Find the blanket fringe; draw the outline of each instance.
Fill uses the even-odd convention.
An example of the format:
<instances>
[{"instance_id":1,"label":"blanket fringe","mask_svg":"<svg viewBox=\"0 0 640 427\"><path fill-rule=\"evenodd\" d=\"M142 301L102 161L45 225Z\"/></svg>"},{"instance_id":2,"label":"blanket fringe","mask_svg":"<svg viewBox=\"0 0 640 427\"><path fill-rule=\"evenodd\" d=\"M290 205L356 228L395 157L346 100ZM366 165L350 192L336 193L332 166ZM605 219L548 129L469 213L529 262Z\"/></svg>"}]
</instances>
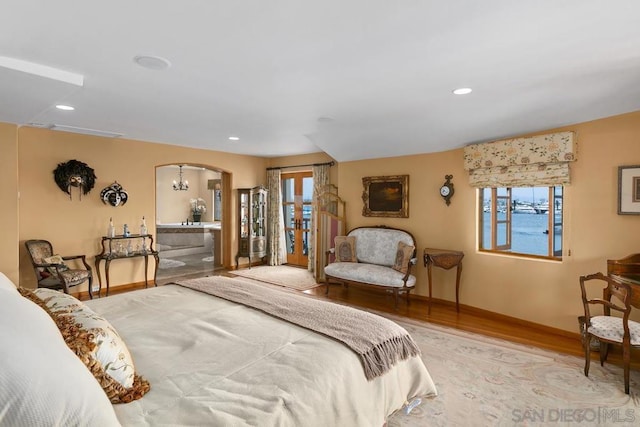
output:
<instances>
[{"instance_id":1,"label":"blanket fringe","mask_svg":"<svg viewBox=\"0 0 640 427\"><path fill-rule=\"evenodd\" d=\"M392 338L376 345L365 353L360 354L363 362L364 372L366 377L369 381L387 372L394 365L398 362L421 354L420 350L409 334Z\"/></svg>"}]
</instances>

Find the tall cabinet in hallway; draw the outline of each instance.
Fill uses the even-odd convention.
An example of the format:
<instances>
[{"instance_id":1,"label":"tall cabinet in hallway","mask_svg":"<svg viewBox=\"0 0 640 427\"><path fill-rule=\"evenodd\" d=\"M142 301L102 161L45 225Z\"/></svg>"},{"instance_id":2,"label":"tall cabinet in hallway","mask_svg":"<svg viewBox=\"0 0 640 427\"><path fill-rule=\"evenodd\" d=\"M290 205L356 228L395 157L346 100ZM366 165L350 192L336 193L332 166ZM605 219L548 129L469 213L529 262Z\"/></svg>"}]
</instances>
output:
<instances>
[{"instance_id":1,"label":"tall cabinet in hallway","mask_svg":"<svg viewBox=\"0 0 640 427\"><path fill-rule=\"evenodd\" d=\"M238 251L235 258L237 270L239 267L239 258L248 258L250 268L253 261L259 257L262 261L266 257L267 237L266 227L267 213L267 190L261 186L251 188L243 188L237 189L238 195Z\"/></svg>"}]
</instances>

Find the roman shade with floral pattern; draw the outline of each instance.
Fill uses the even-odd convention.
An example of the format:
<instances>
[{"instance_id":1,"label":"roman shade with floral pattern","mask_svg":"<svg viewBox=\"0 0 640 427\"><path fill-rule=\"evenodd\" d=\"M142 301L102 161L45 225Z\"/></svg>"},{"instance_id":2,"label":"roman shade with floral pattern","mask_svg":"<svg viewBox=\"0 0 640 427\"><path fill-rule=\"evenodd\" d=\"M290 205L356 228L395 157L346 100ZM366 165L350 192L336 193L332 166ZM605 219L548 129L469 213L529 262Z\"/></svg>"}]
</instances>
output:
<instances>
[{"instance_id":1,"label":"roman shade with floral pattern","mask_svg":"<svg viewBox=\"0 0 640 427\"><path fill-rule=\"evenodd\" d=\"M549 134L501 140L492 142L471 145L464 148L464 168L469 171L469 181L471 186L480 188L549 186L570 184L570 176L569 163L577 159L575 136L574 132L561 132Z\"/></svg>"}]
</instances>

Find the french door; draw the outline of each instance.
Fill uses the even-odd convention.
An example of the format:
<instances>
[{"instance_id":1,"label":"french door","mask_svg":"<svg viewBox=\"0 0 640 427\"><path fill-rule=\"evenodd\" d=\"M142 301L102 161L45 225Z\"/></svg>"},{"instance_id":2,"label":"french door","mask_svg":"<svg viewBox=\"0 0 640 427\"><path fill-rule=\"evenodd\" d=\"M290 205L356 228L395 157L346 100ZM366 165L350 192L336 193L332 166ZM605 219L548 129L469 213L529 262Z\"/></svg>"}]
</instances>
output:
<instances>
[{"instance_id":1,"label":"french door","mask_svg":"<svg viewBox=\"0 0 640 427\"><path fill-rule=\"evenodd\" d=\"M287 263L300 266L307 266L308 262L308 256L312 209L313 185L313 179L312 172L299 172L295 173L287 173L281 175L282 185L282 204L285 229L287 256Z\"/></svg>"}]
</instances>

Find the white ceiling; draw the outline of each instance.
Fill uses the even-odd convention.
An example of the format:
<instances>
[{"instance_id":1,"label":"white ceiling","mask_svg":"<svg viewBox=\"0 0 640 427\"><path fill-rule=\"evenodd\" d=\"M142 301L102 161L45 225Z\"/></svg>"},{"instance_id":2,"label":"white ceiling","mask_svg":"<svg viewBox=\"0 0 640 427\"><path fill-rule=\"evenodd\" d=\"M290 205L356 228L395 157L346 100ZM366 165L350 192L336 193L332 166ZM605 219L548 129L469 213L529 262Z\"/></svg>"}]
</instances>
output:
<instances>
[{"instance_id":1,"label":"white ceiling","mask_svg":"<svg viewBox=\"0 0 640 427\"><path fill-rule=\"evenodd\" d=\"M182 0L114 0L106 2L62 0L3 0L0 23L0 70L0 121L27 125L33 122L46 127L57 124L114 132L126 138L269 157L324 151L339 161L443 151L476 142L502 138L633 111L640 109L640 0L402 0ZM16 59L84 76L82 86L17 70L5 64ZM133 62L134 55L161 55L173 64L165 71L145 69ZM472 87L471 95L456 96L450 91L459 87ZM54 108L58 102L77 108L69 113ZM236 142L227 140L232 134L241 138Z\"/></svg>"}]
</instances>

